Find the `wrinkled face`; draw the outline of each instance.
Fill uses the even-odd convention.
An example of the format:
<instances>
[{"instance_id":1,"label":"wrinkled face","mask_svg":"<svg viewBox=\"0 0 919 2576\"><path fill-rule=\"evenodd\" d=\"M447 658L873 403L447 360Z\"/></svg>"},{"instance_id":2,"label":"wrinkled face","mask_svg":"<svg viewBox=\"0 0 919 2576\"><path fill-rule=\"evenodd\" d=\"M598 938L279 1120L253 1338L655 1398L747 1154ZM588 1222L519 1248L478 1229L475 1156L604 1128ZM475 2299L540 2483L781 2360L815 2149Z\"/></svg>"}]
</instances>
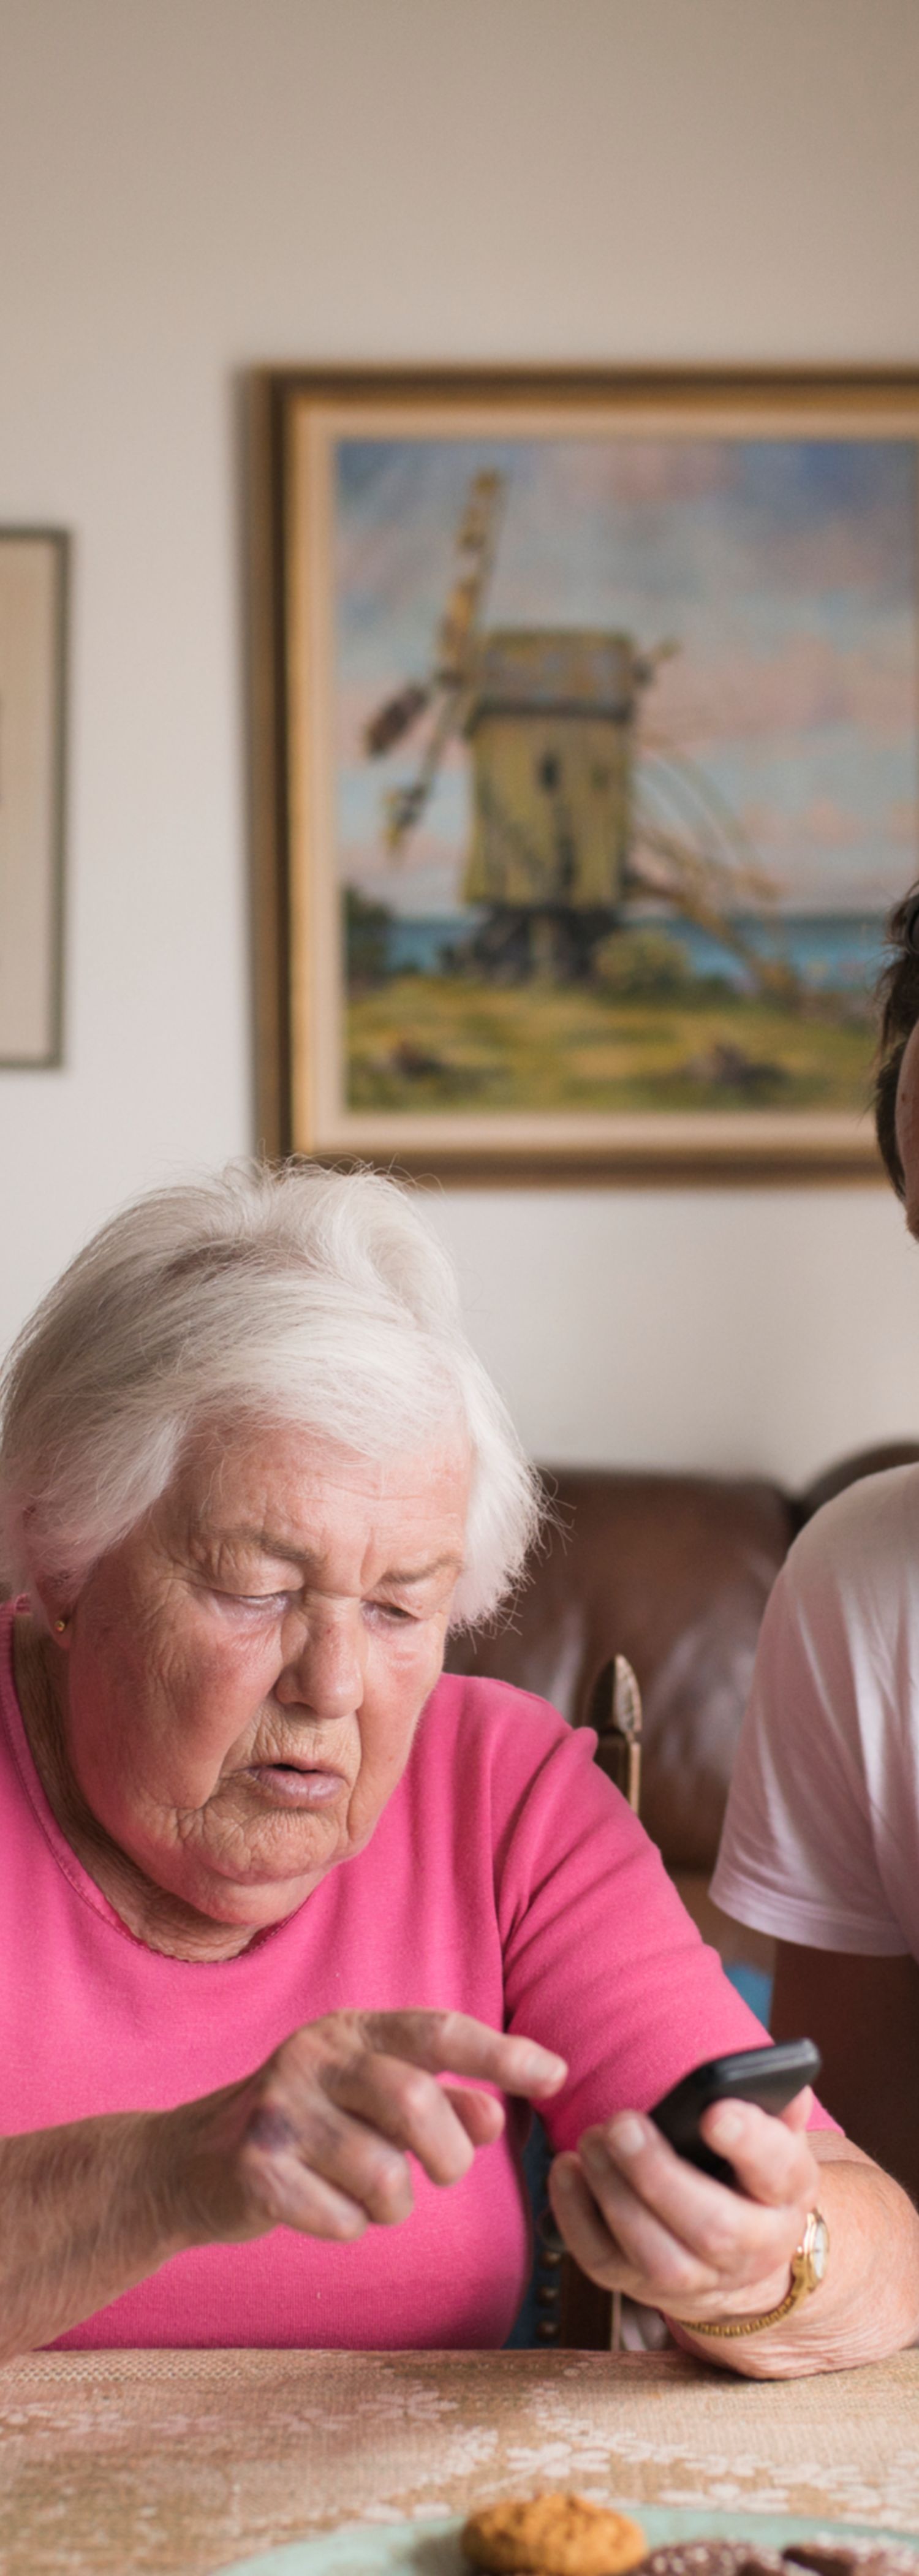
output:
<instances>
[{"instance_id":1,"label":"wrinkled face","mask_svg":"<svg viewBox=\"0 0 919 2576\"><path fill-rule=\"evenodd\" d=\"M919 1022L912 1031L904 1052L898 1081L895 1118L897 1145L904 1177L906 1218L909 1231L919 1238Z\"/></svg>"},{"instance_id":2,"label":"wrinkled face","mask_svg":"<svg viewBox=\"0 0 919 2576\"><path fill-rule=\"evenodd\" d=\"M151 1516L91 1574L74 1607L63 1662L65 1738L70 1769L97 1824L149 1881L220 1923L265 1926L287 1916L327 1871L365 1845L406 1764L419 1714L441 1670L446 1623L463 1552L469 1473L464 1453L412 1456L378 1468L290 1427L240 1431L201 1444Z\"/></svg>"}]
</instances>

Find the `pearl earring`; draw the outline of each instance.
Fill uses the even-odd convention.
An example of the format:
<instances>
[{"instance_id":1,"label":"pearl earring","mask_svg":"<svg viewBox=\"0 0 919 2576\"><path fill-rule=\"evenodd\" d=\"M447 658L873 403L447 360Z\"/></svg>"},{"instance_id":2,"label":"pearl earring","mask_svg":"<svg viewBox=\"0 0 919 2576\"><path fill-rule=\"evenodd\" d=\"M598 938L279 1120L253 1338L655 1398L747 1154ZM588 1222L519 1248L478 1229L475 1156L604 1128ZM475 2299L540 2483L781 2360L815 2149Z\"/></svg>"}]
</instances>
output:
<instances>
[{"instance_id":1,"label":"pearl earring","mask_svg":"<svg viewBox=\"0 0 919 2576\"><path fill-rule=\"evenodd\" d=\"M69 1621L64 1617L59 1617L54 1622L54 1628L56 1634L63 1635L66 1631Z\"/></svg>"}]
</instances>

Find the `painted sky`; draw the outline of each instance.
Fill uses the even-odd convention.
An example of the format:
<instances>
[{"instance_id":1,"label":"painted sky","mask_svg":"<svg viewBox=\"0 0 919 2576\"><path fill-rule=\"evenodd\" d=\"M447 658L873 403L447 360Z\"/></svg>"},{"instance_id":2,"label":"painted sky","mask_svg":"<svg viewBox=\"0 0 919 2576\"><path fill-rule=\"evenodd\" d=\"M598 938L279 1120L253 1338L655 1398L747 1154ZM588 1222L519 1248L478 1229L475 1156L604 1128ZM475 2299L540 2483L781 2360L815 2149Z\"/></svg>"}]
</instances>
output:
<instances>
[{"instance_id":1,"label":"painted sky","mask_svg":"<svg viewBox=\"0 0 919 2576\"><path fill-rule=\"evenodd\" d=\"M914 440L570 438L549 441L344 439L338 443L336 532L339 855L343 877L410 913L452 911L467 837L467 753L454 744L427 814L397 866L387 859L379 829L382 790L413 775L412 741L371 765L360 747L365 717L406 680L425 677L453 568L453 538L472 473L488 465L506 477L506 501L485 624L586 625L628 630L644 649L673 638L680 650L663 665L642 706L647 751L676 749L699 763L744 826L786 907L835 911L884 909L917 874L917 482L919 461Z\"/></svg>"}]
</instances>

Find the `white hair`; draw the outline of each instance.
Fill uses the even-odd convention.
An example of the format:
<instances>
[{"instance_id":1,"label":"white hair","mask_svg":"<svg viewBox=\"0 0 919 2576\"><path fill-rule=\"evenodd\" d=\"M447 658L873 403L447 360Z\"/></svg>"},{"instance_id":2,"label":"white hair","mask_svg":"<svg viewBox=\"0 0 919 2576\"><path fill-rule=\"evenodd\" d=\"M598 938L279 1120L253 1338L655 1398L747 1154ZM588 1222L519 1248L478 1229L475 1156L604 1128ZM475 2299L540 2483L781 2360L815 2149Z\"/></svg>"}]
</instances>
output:
<instances>
[{"instance_id":1,"label":"white hair","mask_svg":"<svg viewBox=\"0 0 919 2576\"><path fill-rule=\"evenodd\" d=\"M75 1258L26 1324L7 1361L0 1390L0 1547L7 1579L40 1609L43 1586L75 1596L95 1563L124 1539L166 1490L198 1429L248 1418L273 1426L294 1422L360 1456L378 1461L465 1439L473 1458L465 1560L454 1600L452 1625L472 1625L490 1614L518 1576L539 1522L538 1487L502 1401L464 1334L453 1267L404 1187L374 1174L291 1164L282 1170L235 1164L218 1176L150 1193L115 1216Z\"/></svg>"}]
</instances>

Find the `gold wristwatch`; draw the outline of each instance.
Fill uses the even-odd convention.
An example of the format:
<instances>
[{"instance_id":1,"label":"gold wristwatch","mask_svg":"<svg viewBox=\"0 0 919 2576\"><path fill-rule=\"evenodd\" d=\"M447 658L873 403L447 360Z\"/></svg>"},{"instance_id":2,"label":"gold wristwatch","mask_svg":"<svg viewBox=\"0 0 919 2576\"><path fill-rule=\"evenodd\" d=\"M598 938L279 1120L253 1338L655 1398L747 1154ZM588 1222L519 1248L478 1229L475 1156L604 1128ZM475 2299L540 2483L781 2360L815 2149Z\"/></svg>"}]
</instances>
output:
<instances>
[{"instance_id":1,"label":"gold wristwatch","mask_svg":"<svg viewBox=\"0 0 919 2576\"><path fill-rule=\"evenodd\" d=\"M754 2317L720 2322L673 2320L689 2333L722 2338L735 2338L761 2332L774 2326L793 2311L803 2299L819 2287L825 2275L829 2252L829 2229L821 2213L814 2208L808 2215L802 2239L791 2261L791 2285L784 2299L768 2312Z\"/></svg>"}]
</instances>

